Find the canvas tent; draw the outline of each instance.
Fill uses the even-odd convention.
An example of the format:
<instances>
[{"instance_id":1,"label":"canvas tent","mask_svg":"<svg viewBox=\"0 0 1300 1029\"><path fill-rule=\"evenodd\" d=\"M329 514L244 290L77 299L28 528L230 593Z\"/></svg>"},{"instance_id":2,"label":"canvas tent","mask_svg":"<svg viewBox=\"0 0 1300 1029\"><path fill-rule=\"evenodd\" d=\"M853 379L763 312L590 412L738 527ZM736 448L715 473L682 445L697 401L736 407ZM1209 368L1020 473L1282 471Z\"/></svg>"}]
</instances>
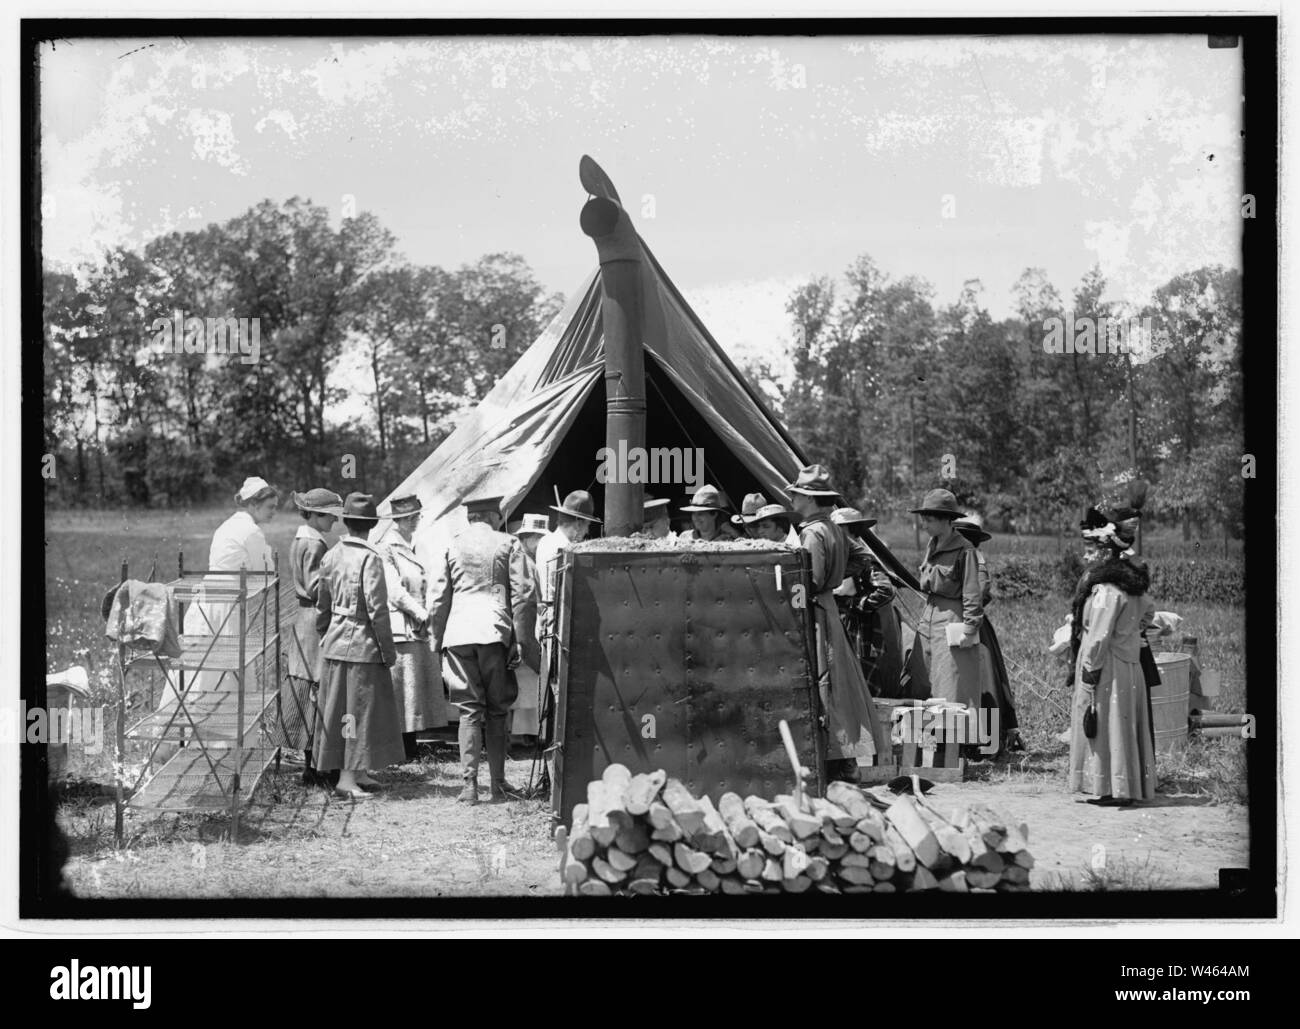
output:
<instances>
[{"instance_id":1,"label":"canvas tent","mask_svg":"<svg viewBox=\"0 0 1300 1029\"><path fill-rule=\"evenodd\" d=\"M605 444L605 405L601 275L596 271L475 409L468 413L448 438L389 495L418 495L426 513L416 544L429 547L464 520L459 505L473 495L502 495L503 509L511 519L528 512L548 513L556 491L589 490L603 511L604 487L597 479L598 452ZM703 480L723 488L734 505L749 491L784 499L783 489L808 459L696 316L642 240L643 259L640 263L645 308L646 450L701 448L704 454ZM672 499L675 512L691 490L684 484L647 483L646 493ZM877 539L872 547L898 576L913 584L912 576Z\"/></svg>"}]
</instances>

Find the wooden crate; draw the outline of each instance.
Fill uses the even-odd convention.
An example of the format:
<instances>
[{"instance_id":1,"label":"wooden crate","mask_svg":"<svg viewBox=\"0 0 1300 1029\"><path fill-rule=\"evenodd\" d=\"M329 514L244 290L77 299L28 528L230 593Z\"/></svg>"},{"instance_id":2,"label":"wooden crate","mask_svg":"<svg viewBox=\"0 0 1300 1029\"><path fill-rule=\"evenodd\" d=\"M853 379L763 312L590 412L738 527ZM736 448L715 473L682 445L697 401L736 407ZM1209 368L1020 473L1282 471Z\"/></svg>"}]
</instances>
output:
<instances>
[{"instance_id":1,"label":"wooden crate","mask_svg":"<svg viewBox=\"0 0 1300 1029\"><path fill-rule=\"evenodd\" d=\"M870 758L858 759L860 781L864 784L887 782L899 775L900 747L892 741L893 712L900 706L913 704L911 700L900 700L872 698L881 734L876 740L876 754Z\"/></svg>"},{"instance_id":2,"label":"wooden crate","mask_svg":"<svg viewBox=\"0 0 1300 1029\"><path fill-rule=\"evenodd\" d=\"M918 706L895 706L893 718L899 724L898 765L897 775L919 775L933 782L960 782L964 779L965 761L960 755L960 742L956 737L939 731L934 733L934 746L926 746L926 734L920 729L921 721L926 715L926 708ZM936 727L942 731L942 725Z\"/></svg>"}]
</instances>

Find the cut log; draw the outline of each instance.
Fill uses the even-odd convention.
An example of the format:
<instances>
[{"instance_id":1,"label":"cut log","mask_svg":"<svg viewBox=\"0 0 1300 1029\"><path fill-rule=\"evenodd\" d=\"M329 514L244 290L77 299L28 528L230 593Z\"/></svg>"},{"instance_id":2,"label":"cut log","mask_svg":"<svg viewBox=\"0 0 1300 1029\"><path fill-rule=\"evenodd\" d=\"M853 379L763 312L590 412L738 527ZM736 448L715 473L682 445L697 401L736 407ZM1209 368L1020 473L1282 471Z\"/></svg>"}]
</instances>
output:
<instances>
[{"instance_id":1,"label":"cut log","mask_svg":"<svg viewBox=\"0 0 1300 1029\"><path fill-rule=\"evenodd\" d=\"M871 837L859 831L855 830L849 837L849 846L854 852L861 853L865 853L878 841L873 841Z\"/></svg>"},{"instance_id":2,"label":"cut log","mask_svg":"<svg viewBox=\"0 0 1300 1029\"><path fill-rule=\"evenodd\" d=\"M1032 854L1027 850L1021 850L1014 855L1014 863L1020 867L1027 869L1032 869L1035 863Z\"/></svg>"},{"instance_id":3,"label":"cut log","mask_svg":"<svg viewBox=\"0 0 1300 1029\"><path fill-rule=\"evenodd\" d=\"M807 868L809 859L805 851L798 847L788 847L785 852L782 866L783 878L787 880L792 879L804 872Z\"/></svg>"},{"instance_id":4,"label":"cut log","mask_svg":"<svg viewBox=\"0 0 1300 1029\"><path fill-rule=\"evenodd\" d=\"M776 836L760 829L759 836L760 842L765 853L772 856L777 857L781 856L788 845ZM788 827L786 831L788 834Z\"/></svg>"},{"instance_id":5,"label":"cut log","mask_svg":"<svg viewBox=\"0 0 1300 1029\"><path fill-rule=\"evenodd\" d=\"M773 859L769 858L766 862L763 871L760 876L761 880L767 883L780 883L783 879L781 863Z\"/></svg>"},{"instance_id":6,"label":"cut log","mask_svg":"<svg viewBox=\"0 0 1300 1029\"><path fill-rule=\"evenodd\" d=\"M720 877L710 868L706 868L695 874L695 882L709 892L717 892L720 884Z\"/></svg>"},{"instance_id":7,"label":"cut log","mask_svg":"<svg viewBox=\"0 0 1300 1029\"><path fill-rule=\"evenodd\" d=\"M765 856L763 851L755 848L749 848L741 852L737 862L737 871L742 880L753 880L761 876L766 860Z\"/></svg>"},{"instance_id":8,"label":"cut log","mask_svg":"<svg viewBox=\"0 0 1300 1029\"><path fill-rule=\"evenodd\" d=\"M973 863L984 854L992 852L985 842L979 830L968 821L961 830L971 850L971 862Z\"/></svg>"},{"instance_id":9,"label":"cut log","mask_svg":"<svg viewBox=\"0 0 1300 1029\"><path fill-rule=\"evenodd\" d=\"M1003 882L1009 883L1015 885L1028 885L1029 881L1029 870L1018 865L1013 864L1006 866L1003 871L1001 878Z\"/></svg>"},{"instance_id":10,"label":"cut log","mask_svg":"<svg viewBox=\"0 0 1300 1029\"><path fill-rule=\"evenodd\" d=\"M839 863L841 867L854 867L871 868L871 860L866 854L862 854L855 852L851 852L846 854L840 859Z\"/></svg>"},{"instance_id":11,"label":"cut log","mask_svg":"<svg viewBox=\"0 0 1300 1029\"><path fill-rule=\"evenodd\" d=\"M634 880L653 880L657 885L663 873L663 865L647 853L639 855L635 868L629 877Z\"/></svg>"},{"instance_id":12,"label":"cut log","mask_svg":"<svg viewBox=\"0 0 1300 1029\"><path fill-rule=\"evenodd\" d=\"M919 863L932 868L938 860L941 850L937 840L926 821L919 814L915 801L907 796L899 796L887 811L887 820L911 848Z\"/></svg>"},{"instance_id":13,"label":"cut log","mask_svg":"<svg viewBox=\"0 0 1300 1029\"><path fill-rule=\"evenodd\" d=\"M684 834L680 828L674 821L664 828L660 829L655 829L651 834L651 840L660 842L673 843L684 839Z\"/></svg>"},{"instance_id":14,"label":"cut log","mask_svg":"<svg viewBox=\"0 0 1300 1029\"><path fill-rule=\"evenodd\" d=\"M855 816L855 822L867 817L869 812L874 813L874 808L861 791L850 784L836 781L829 784L826 790L826 799L844 810L850 815Z\"/></svg>"},{"instance_id":15,"label":"cut log","mask_svg":"<svg viewBox=\"0 0 1300 1029\"><path fill-rule=\"evenodd\" d=\"M745 884L742 880L731 876L726 876L720 878L720 888L722 893L728 895L744 895L747 891Z\"/></svg>"},{"instance_id":16,"label":"cut log","mask_svg":"<svg viewBox=\"0 0 1300 1029\"><path fill-rule=\"evenodd\" d=\"M760 830L774 837L783 843L790 843L794 841L794 836L782 817L774 808L765 801L755 797L749 797L745 803L745 809Z\"/></svg>"},{"instance_id":17,"label":"cut log","mask_svg":"<svg viewBox=\"0 0 1300 1029\"><path fill-rule=\"evenodd\" d=\"M589 783L587 788L588 808L588 829L592 838L599 846L604 847L613 844L620 826L612 823L609 817L608 800L609 791L603 781L596 780Z\"/></svg>"},{"instance_id":18,"label":"cut log","mask_svg":"<svg viewBox=\"0 0 1300 1029\"><path fill-rule=\"evenodd\" d=\"M703 827L705 819L704 811L700 804L691 794L685 785L675 778L669 778L663 788L662 797L664 804L668 807L681 830L690 838Z\"/></svg>"},{"instance_id":19,"label":"cut log","mask_svg":"<svg viewBox=\"0 0 1300 1029\"><path fill-rule=\"evenodd\" d=\"M675 864L682 870L694 875L708 868L712 859L708 854L696 849L685 843L676 843L673 849Z\"/></svg>"},{"instance_id":20,"label":"cut log","mask_svg":"<svg viewBox=\"0 0 1300 1029\"><path fill-rule=\"evenodd\" d=\"M610 866L617 871L623 873L629 872L637 866L637 859L634 855L626 853L616 846L612 846L606 852L605 859Z\"/></svg>"},{"instance_id":21,"label":"cut log","mask_svg":"<svg viewBox=\"0 0 1300 1029\"><path fill-rule=\"evenodd\" d=\"M588 828L588 805L580 803L573 810L572 828L568 835L569 850L573 857L581 861L588 861L596 853L596 844Z\"/></svg>"},{"instance_id":22,"label":"cut log","mask_svg":"<svg viewBox=\"0 0 1300 1029\"><path fill-rule=\"evenodd\" d=\"M607 766L602 775L601 780L605 788L606 816L610 824L619 829L630 827L633 823L633 816L626 810L625 793L632 777L626 766L616 763Z\"/></svg>"},{"instance_id":23,"label":"cut log","mask_svg":"<svg viewBox=\"0 0 1300 1029\"><path fill-rule=\"evenodd\" d=\"M950 825L944 824L934 828L935 836L941 848L961 865L969 863L972 857L970 845L963 834Z\"/></svg>"},{"instance_id":24,"label":"cut log","mask_svg":"<svg viewBox=\"0 0 1300 1029\"><path fill-rule=\"evenodd\" d=\"M812 886L812 881L806 874L801 874L792 878L787 878L782 881L782 886L785 891L791 893L802 893L808 890Z\"/></svg>"},{"instance_id":25,"label":"cut log","mask_svg":"<svg viewBox=\"0 0 1300 1029\"><path fill-rule=\"evenodd\" d=\"M897 892L897 887L891 882L877 882L873 888L873 892L880 893L893 893Z\"/></svg>"},{"instance_id":26,"label":"cut log","mask_svg":"<svg viewBox=\"0 0 1300 1029\"><path fill-rule=\"evenodd\" d=\"M663 769L647 773L642 773L632 777L625 791L624 798L624 805L629 814L636 816L642 816L647 814L651 805L656 802L667 778Z\"/></svg>"},{"instance_id":27,"label":"cut log","mask_svg":"<svg viewBox=\"0 0 1300 1029\"><path fill-rule=\"evenodd\" d=\"M680 889L684 888L692 882L692 876L680 869L675 867L670 867L665 869L665 878L670 885L675 888Z\"/></svg>"},{"instance_id":28,"label":"cut log","mask_svg":"<svg viewBox=\"0 0 1300 1029\"><path fill-rule=\"evenodd\" d=\"M886 823L881 813L872 806L866 815L860 819L856 826L857 831L867 836L876 844L883 842L886 827Z\"/></svg>"},{"instance_id":29,"label":"cut log","mask_svg":"<svg viewBox=\"0 0 1300 1029\"><path fill-rule=\"evenodd\" d=\"M968 887L965 871L959 869L939 880L939 890L946 892L968 892Z\"/></svg>"},{"instance_id":30,"label":"cut log","mask_svg":"<svg viewBox=\"0 0 1300 1029\"><path fill-rule=\"evenodd\" d=\"M870 885L876 880L870 870L851 866L837 869L835 875L842 882L854 885Z\"/></svg>"},{"instance_id":31,"label":"cut log","mask_svg":"<svg viewBox=\"0 0 1300 1029\"><path fill-rule=\"evenodd\" d=\"M712 860L711 867L714 872L720 876L730 875L735 872L738 864L737 860L729 857L715 855Z\"/></svg>"},{"instance_id":32,"label":"cut log","mask_svg":"<svg viewBox=\"0 0 1300 1029\"><path fill-rule=\"evenodd\" d=\"M659 799L655 799L648 807L646 816L654 830L666 829L670 826L676 827L676 823L669 808Z\"/></svg>"},{"instance_id":33,"label":"cut log","mask_svg":"<svg viewBox=\"0 0 1300 1029\"><path fill-rule=\"evenodd\" d=\"M703 815L703 823L700 828L690 835L692 844L697 847L710 853L717 853L726 849L728 837L724 821L709 797L705 795L697 800Z\"/></svg>"},{"instance_id":34,"label":"cut log","mask_svg":"<svg viewBox=\"0 0 1300 1029\"><path fill-rule=\"evenodd\" d=\"M891 826L885 831L886 843L892 849L900 872L909 873L913 872L918 864L915 854L900 834Z\"/></svg>"},{"instance_id":35,"label":"cut log","mask_svg":"<svg viewBox=\"0 0 1300 1029\"><path fill-rule=\"evenodd\" d=\"M727 792L719 800L718 809L734 841L739 848L748 848L756 846L759 841L757 823L746 813L744 803L738 794Z\"/></svg>"},{"instance_id":36,"label":"cut log","mask_svg":"<svg viewBox=\"0 0 1300 1029\"><path fill-rule=\"evenodd\" d=\"M586 865L581 861L572 859L567 861L561 872L562 881L569 885L577 885L589 879L589 871Z\"/></svg>"},{"instance_id":37,"label":"cut log","mask_svg":"<svg viewBox=\"0 0 1300 1029\"><path fill-rule=\"evenodd\" d=\"M841 895L843 891L840 886L828 877L821 880L814 880L814 888L823 893L834 895Z\"/></svg>"},{"instance_id":38,"label":"cut log","mask_svg":"<svg viewBox=\"0 0 1300 1029\"><path fill-rule=\"evenodd\" d=\"M822 842L818 848L818 853L831 861L838 861L851 851L847 843L833 844Z\"/></svg>"},{"instance_id":39,"label":"cut log","mask_svg":"<svg viewBox=\"0 0 1300 1029\"><path fill-rule=\"evenodd\" d=\"M778 810L794 835L798 839L803 839L819 832L822 826L821 819L800 807L792 795L778 795L775 799Z\"/></svg>"},{"instance_id":40,"label":"cut log","mask_svg":"<svg viewBox=\"0 0 1300 1029\"><path fill-rule=\"evenodd\" d=\"M648 852L658 863L665 867L671 867L673 864L672 848L665 843L659 842L654 842L649 845Z\"/></svg>"},{"instance_id":41,"label":"cut log","mask_svg":"<svg viewBox=\"0 0 1300 1029\"><path fill-rule=\"evenodd\" d=\"M1004 856L993 850L986 848L983 853L973 857L971 863L971 868L976 869L994 874L1000 878L1002 872L1005 866Z\"/></svg>"},{"instance_id":42,"label":"cut log","mask_svg":"<svg viewBox=\"0 0 1300 1029\"><path fill-rule=\"evenodd\" d=\"M843 885L841 892L845 894L853 894L872 893L874 889L873 885L855 884Z\"/></svg>"},{"instance_id":43,"label":"cut log","mask_svg":"<svg viewBox=\"0 0 1300 1029\"><path fill-rule=\"evenodd\" d=\"M917 865L912 873L910 891L917 891L938 889L938 881L928 869L921 865Z\"/></svg>"},{"instance_id":44,"label":"cut log","mask_svg":"<svg viewBox=\"0 0 1300 1029\"><path fill-rule=\"evenodd\" d=\"M630 893L638 895L653 895L659 892L660 884L658 879L633 879L628 884L627 888Z\"/></svg>"},{"instance_id":45,"label":"cut log","mask_svg":"<svg viewBox=\"0 0 1300 1029\"><path fill-rule=\"evenodd\" d=\"M817 855L809 858L807 867L805 873L814 883L820 882L829 874L830 866L830 861L823 856Z\"/></svg>"},{"instance_id":46,"label":"cut log","mask_svg":"<svg viewBox=\"0 0 1300 1029\"><path fill-rule=\"evenodd\" d=\"M882 881L891 879L897 870L897 863L895 855L891 847L886 844L874 845L867 855L869 862L867 870L871 878Z\"/></svg>"},{"instance_id":47,"label":"cut log","mask_svg":"<svg viewBox=\"0 0 1300 1029\"><path fill-rule=\"evenodd\" d=\"M626 789L633 775L627 767L619 763L611 763L602 771L601 781L608 785L621 789Z\"/></svg>"},{"instance_id":48,"label":"cut log","mask_svg":"<svg viewBox=\"0 0 1300 1029\"><path fill-rule=\"evenodd\" d=\"M798 842L796 845L801 847L810 855L821 852L821 848L825 845L819 833Z\"/></svg>"},{"instance_id":49,"label":"cut log","mask_svg":"<svg viewBox=\"0 0 1300 1029\"><path fill-rule=\"evenodd\" d=\"M630 854L637 854L646 851L650 843L650 839L646 827L638 821L631 825L620 829L616 835L615 844L620 850Z\"/></svg>"},{"instance_id":50,"label":"cut log","mask_svg":"<svg viewBox=\"0 0 1300 1029\"><path fill-rule=\"evenodd\" d=\"M1003 842L995 849L1006 854L1014 854L1026 850L1029 845L1017 827L1008 827Z\"/></svg>"},{"instance_id":51,"label":"cut log","mask_svg":"<svg viewBox=\"0 0 1300 1029\"><path fill-rule=\"evenodd\" d=\"M999 850L1005 842L1006 836L1006 827L1004 822L987 808L981 806L970 809L969 813L973 826L978 830L986 845L991 849Z\"/></svg>"},{"instance_id":52,"label":"cut log","mask_svg":"<svg viewBox=\"0 0 1300 1029\"><path fill-rule=\"evenodd\" d=\"M839 845L845 842L844 837L832 826L826 826L824 823L819 837L825 842L834 845Z\"/></svg>"},{"instance_id":53,"label":"cut log","mask_svg":"<svg viewBox=\"0 0 1300 1029\"><path fill-rule=\"evenodd\" d=\"M827 799L812 797L809 802L813 814L822 819L823 827L838 830L852 831L859 819L849 814L846 810Z\"/></svg>"},{"instance_id":54,"label":"cut log","mask_svg":"<svg viewBox=\"0 0 1300 1029\"><path fill-rule=\"evenodd\" d=\"M609 885L602 881L593 879L589 879L578 885L578 892L585 896L611 896L612 892Z\"/></svg>"},{"instance_id":55,"label":"cut log","mask_svg":"<svg viewBox=\"0 0 1300 1029\"><path fill-rule=\"evenodd\" d=\"M617 870L604 858L597 856L591 861L591 870L595 875L606 883L616 884L626 880L626 872Z\"/></svg>"},{"instance_id":56,"label":"cut log","mask_svg":"<svg viewBox=\"0 0 1300 1029\"><path fill-rule=\"evenodd\" d=\"M978 889L992 889L996 887L1001 877L1000 873L986 870L972 866L964 870L968 886L973 890Z\"/></svg>"}]
</instances>

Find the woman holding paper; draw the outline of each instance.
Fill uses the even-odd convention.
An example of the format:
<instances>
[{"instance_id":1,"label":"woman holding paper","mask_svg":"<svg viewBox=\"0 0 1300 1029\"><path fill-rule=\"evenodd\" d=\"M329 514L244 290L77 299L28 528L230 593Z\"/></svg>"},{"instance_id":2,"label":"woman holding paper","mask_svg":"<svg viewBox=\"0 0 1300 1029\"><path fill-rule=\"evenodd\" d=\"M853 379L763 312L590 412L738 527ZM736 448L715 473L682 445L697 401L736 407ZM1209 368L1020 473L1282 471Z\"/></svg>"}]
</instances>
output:
<instances>
[{"instance_id":1,"label":"woman holding paper","mask_svg":"<svg viewBox=\"0 0 1300 1029\"><path fill-rule=\"evenodd\" d=\"M929 673L932 697L976 707L980 704L980 681L979 633L983 620L983 593L973 544L953 528L953 522L963 514L950 490L936 489L926 494L922 507L911 511L921 516L922 527L930 537L918 579L927 601L917 625L917 638Z\"/></svg>"}]
</instances>

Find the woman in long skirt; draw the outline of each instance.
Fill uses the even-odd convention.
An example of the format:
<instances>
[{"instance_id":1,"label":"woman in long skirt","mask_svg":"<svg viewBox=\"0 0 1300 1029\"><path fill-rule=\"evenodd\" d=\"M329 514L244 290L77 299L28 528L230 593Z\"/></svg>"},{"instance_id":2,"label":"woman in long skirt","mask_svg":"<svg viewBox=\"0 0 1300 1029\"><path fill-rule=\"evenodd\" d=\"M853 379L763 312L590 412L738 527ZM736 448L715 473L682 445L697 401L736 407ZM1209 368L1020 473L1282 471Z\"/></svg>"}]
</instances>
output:
<instances>
[{"instance_id":1,"label":"woman in long skirt","mask_svg":"<svg viewBox=\"0 0 1300 1029\"><path fill-rule=\"evenodd\" d=\"M316 718L316 706L319 683L319 659L320 637L316 627L316 601L321 563L329 547L325 537L342 511L342 498L328 489L316 488L302 494L294 493L292 499L303 520L289 548L289 573L292 577L298 610L289 631L284 634L283 644L286 655L286 674L278 695L275 714L267 733L275 746L303 750L305 763L302 781L306 786L321 783L312 763L312 733Z\"/></svg>"},{"instance_id":2,"label":"woman in long skirt","mask_svg":"<svg viewBox=\"0 0 1300 1029\"><path fill-rule=\"evenodd\" d=\"M1136 518L1083 531L1094 548L1089 555L1091 566L1075 597L1075 689L1072 713L1069 783L1072 791L1094 794L1092 802L1104 806L1128 806L1135 802L1155 798L1155 761L1146 686L1140 659L1142 632L1154 616L1154 603L1146 594L1150 576L1141 564L1131 560L1136 528Z\"/></svg>"},{"instance_id":3,"label":"woman in long skirt","mask_svg":"<svg viewBox=\"0 0 1300 1029\"><path fill-rule=\"evenodd\" d=\"M321 652L322 664L317 727L313 735L315 766L319 772L340 771L336 795L363 801L378 784L366 770L400 763L405 755L390 670L397 658L391 629L383 558L366 538L379 519L371 496L353 492L344 502L343 519L347 534L322 560L317 596L317 626L322 635Z\"/></svg>"},{"instance_id":4,"label":"woman in long skirt","mask_svg":"<svg viewBox=\"0 0 1300 1029\"><path fill-rule=\"evenodd\" d=\"M925 660L932 696L978 708L980 698L979 630L984 619L977 555L971 543L953 528L953 522L963 514L953 494L944 488L928 492L921 508L911 510L921 515L922 527L931 536L918 577L926 602L917 626L917 640Z\"/></svg>"},{"instance_id":5,"label":"woman in long skirt","mask_svg":"<svg viewBox=\"0 0 1300 1029\"><path fill-rule=\"evenodd\" d=\"M417 757L417 734L422 730L442 727L448 723L448 715L440 664L430 646L427 605L427 574L412 545L413 534L420 520L422 505L416 496L407 496L393 499L381 516L391 519L392 524L374 543L384 559L390 618L397 658L391 671L406 760L411 761Z\"/></svg>"}]
</instances>

